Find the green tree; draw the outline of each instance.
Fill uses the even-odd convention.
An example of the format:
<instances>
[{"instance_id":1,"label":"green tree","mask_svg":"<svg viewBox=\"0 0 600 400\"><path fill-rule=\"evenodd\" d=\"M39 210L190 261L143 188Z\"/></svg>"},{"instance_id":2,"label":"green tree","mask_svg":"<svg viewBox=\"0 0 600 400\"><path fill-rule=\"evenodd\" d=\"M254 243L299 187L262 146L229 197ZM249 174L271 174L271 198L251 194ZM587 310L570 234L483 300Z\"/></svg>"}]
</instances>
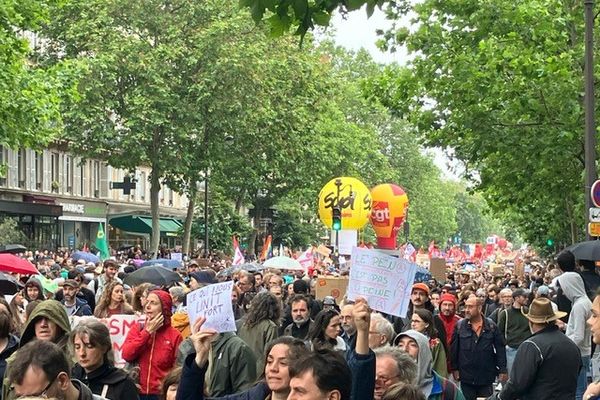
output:
<instances>
[{"instance_id":1,"label":"green tree","mask_svg":"<svg viewBox=\"0 0 600 400\"><path fill-rule=\"evenodd\" d=\"M2 218L0 221L0 243L4 244L26 244L27 239L21 229L19 229L18 224L14 219L10 218Z\"/></svg>"},{"instance_id":2,"label":"green tree","mask_svg":"<svg viewBox=\"0 0 600 400\"><path fill-rule=\"evenodd\" d=\"M41 149L60 133L62 126L60 107L62 102L72 94L74 65L62 63L49 67L40 65L32 56L32 38L39 32L40 26L48 20L48 6L57 3L53 1L44 2L35 0L19 2L0 0L0 69L0 145L16 148L21 147Z\"/></svg>"}]
</instances>

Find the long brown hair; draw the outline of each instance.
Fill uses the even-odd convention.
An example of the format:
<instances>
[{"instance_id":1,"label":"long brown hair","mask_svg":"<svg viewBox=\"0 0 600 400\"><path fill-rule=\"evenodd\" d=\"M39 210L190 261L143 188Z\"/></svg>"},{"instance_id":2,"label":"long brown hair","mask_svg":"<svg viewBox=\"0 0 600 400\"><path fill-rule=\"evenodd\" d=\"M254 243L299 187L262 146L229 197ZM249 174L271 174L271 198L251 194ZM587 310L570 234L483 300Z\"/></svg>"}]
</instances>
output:
<instances>
[{"instance_id":1,"label":"long brown hair","mask_svg":"<svg viewBox=\"0 0 600 400\"><path fill-rule=\"evenodd\" d=\"M118 285L124 287L123 283L116 281L111 281L105 288L96 307L94 312L94 316L98 318L106 318L108 315L108 311L111 301L112 294L114 290ZM120 306L121 310L120 314L133 314L133 310L131 306L126 302L125 295L122 302Z\"/></svg>"}]
</instances>

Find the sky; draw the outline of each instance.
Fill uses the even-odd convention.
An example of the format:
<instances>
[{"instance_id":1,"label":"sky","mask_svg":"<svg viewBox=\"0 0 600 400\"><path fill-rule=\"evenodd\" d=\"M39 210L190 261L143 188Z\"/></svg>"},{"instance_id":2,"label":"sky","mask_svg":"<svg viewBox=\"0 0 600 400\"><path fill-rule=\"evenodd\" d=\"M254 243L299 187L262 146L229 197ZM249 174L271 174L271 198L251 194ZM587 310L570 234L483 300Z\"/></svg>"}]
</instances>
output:
<instances>
[{"instance_id":1,"label":"sky","mask_svg":"<svg viewBox=\"0 0 600 400\"><path fill-rule=\"evenodd\" d=\"M345 19L339 14L335 14L332 19L333 36L336 43L344 48L355 51L363 48L368 51L374 60L381 63L391 63L395 62L401 65L406 65L409 58L406 49L399 49L396 53L384 52L378 49L375 44L378 38L375 30L380 29L385 30L391 27L391 22L386 19L384 13L377 8L372 16L368 19L364 6L362 9L348 13ZM459 179L458 174L452 170L458 168L455 164L449 169L449 160L441 149L435 149L428 150L434 157L434 161L443 174L444 178L456 180ZM409 27L409 20L407 17L402 23Z\"/></svg>"}]
</instances>

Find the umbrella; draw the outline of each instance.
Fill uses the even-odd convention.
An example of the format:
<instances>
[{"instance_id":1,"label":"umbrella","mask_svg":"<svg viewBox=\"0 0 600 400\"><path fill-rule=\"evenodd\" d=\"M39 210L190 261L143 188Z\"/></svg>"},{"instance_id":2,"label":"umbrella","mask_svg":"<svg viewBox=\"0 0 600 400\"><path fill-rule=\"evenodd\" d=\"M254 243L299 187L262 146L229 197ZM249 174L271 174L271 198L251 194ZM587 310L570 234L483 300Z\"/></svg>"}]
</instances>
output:
<instances>
[{"instance_id":1,"label":"umbrella","mask_svg":"<svg viewBox=\"0 0 600 400\"><path fill-rule=\"evenodd\" d=\"M17 292L24 286L11 275L0 272L0 294L5 295L13 295Z\"/></svg>"},{"instance_id":2,"label":"umbrella","mask_svg":"<svg viewBox=\"0 0 600 400\"><path fill-rule=\"evenodd\" d=\"M0 271L16 273L24 274L25 275L38 274L38 270L36 268L32 263L25 259L16 256L12 254L3 253L5 254L0 254Z\"/></svg>"},{"instance_id":3,"label":"umbrella","mask_svg":"<svg viewBox=\"0 0 600 400\"><path fill-rule=\"evenodd\" d=\"M269 268L276 268L290 270L295 270L304 271L304 269L300 263L296 260L286 256L279 256L268 259L264 262L262 266Z\"/></svg>"},{"instance_id":4,"label":"umbrella","mask_svg":"<svg viewBox=\"0 0 600 400\"><path fill-rule=\"evenodd\" d=\"M17 244L6 244L8 245L4 245L0 246L0 253L8 253L13 254L24 253L27 249L25 246Z\"/></svg>"},{"instance_id":5,"label":"umbrella","mask_svg":"<svg viewBox=\"0 0 600 400\"><path fill-rule=\"evenodd\" d=\"M600 261L600 241L596 240L591 240L593 241L588 241L577 243L567 248L570 251L574 254L575 258L579 260Z\"/></svg>"},{"instance_id":6,"label":"umbrella","mask_svg":"<svg viewBox=\"0 0 600 400\"><path fill-rule=\"evenodd\" d=\"M144 260L140 259L133 259L131 260L133 264L134 264L136 268L138 268L143 264Z\"/></svg>"},{"instance_id":7,"label":"umbrella","mask_svg":"<svg viewBox=\"0 0 600 400\"><path fill-rule=\"evenodd\" d=\"M82 251L75 251L71 256L72 259L76 261L82 259L87 263L91 262L95 264L100 262L100 258L97 256L91 253Z\"/></svg>"},{"instance_id":8,"label":"umbrella","mask_svg":"<svg viewBox=\"0 0 600 400\"><path fill-rule=\"evenodd\" d=\"M218 272L217 275L219 277L230 277L233 273L234 271L243 269L249 272L255 272L263 269L263 266L260 265L255 263L244 263L244 264L232 266L226 268Z\"/></svg>"},{"instance_id":9,"label":"umbrella","mask_svg":"<svg viewBox=\"0 0 600 400\"><path fill-rule=\"evenodd\" d=\"M178 268L182 266L181 262L177 260L167 259L152 259L141 263L140 268L151 266L160 266L172 269L174 269Z\"/></svg>"},{"instance_id":10,"label":"umbrella","mask_svg":"<svg viewBox=\"0 0 600 400\"><path fill-rule=\"evenodd\" d=\"M167 268L161 266L157 266L153 268L142 268L135 271L125 277L124 283L129 285L134 286L144 283L152 283L158 286L166 286L173 283L182 281L181 276Z\"/></svg>"}]
</instances>

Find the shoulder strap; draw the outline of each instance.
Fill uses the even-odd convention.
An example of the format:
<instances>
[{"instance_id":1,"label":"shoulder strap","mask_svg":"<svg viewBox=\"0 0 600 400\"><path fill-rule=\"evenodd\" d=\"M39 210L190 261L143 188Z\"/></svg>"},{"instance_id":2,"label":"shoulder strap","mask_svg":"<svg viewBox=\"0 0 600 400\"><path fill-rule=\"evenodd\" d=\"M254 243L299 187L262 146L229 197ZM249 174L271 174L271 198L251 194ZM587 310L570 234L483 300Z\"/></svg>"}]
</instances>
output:
<instances>
[{"instance_id":1,"label":"shoulder strap","mask_svg":"<svg viewBox=\"0 0 600 400\"><path fill-rule=\"evenodd\" d=\"M103 388L100 396L104 398L106 398L109 387L109 386L105 384L104 386L103 384Z\"/></svg>"},{"instance_id":2,"label":"shoulder strap","mask_svg":"<svg viewBox=\"0 0 600 400\"><path fill-rule=\"evenodd\" d=\"M504 332L505 330L505 334L504 337L506 341L507 339L507 335L508 319L509 319L508 314L508 308L504 309L504 310L506 317L505 323L505 327Z\"/></svg>"}]
</instances>

